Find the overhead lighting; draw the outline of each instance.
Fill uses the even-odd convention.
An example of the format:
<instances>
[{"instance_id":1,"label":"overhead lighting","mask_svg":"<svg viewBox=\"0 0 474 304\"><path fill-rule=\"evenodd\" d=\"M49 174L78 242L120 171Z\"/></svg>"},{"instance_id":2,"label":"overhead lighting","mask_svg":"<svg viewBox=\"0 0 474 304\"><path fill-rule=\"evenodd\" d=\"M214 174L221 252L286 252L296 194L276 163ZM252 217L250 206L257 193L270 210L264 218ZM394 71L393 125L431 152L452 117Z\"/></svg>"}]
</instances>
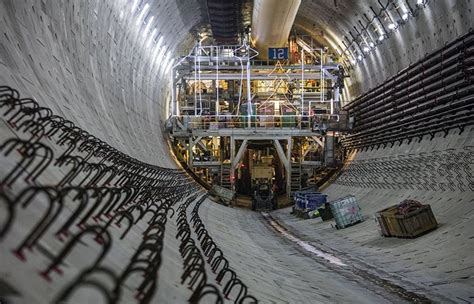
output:
<instances>
[{"instance_id":1,"label":"overhead lighting","mask_svg":"<svg viewBox=\"0 0 474 304\"><path fill-rule=\"evenodd\" d=\"M168 67L168 66L170 63L171 57L172 55L170 50L168 50L168 51L165 58L164 59L160 64L161 68L161 71L164 72L165 72Z\"/></svg>"},{"instance_id":2,"label":"overhead lighting","mask_svg":"<svg viewBox=\"0 0 474 304\"><path fill-rule=\"evenodd\" d=\"M375 48L373 47L375 46L373 42L370 42L369 45L371 48Z\"/></svg>"},{"instance_id":3,"label":"overhead lighting","mask_svg":"<svg viewBox=\"0 0 474 304\"><path fill-rule=\"evenodd\" d=\"M143 18L149 9L149 7L150 7L148 3L146 3L139 16L137 21L136 25L139 26L141 25L142 21Z\"/></svg>"},{"instance_id":4,"label":"overhead lighting","mask_svg":"<svg viewBox=\"0 0 474 304\"><path fill-rule=\"evenodd\" d=\"M385 37L384 35L380 35L378 40L381 41L382 41L386 38Z\"/></svg>"},{"instance_id":5,"label":"overhead lighting","mask_svg":"<svg viewBox=\"0 0 474 304\"><path fill-rule=\"evenodd\" d=\"M388 26L389 29L391 30L395 30L397 26L393 23L390 23Z\"/></svg>"},{"instance_id":6,"label":"overhead lighting","mask_svg":"<svg viewBox=\"0 0 474 304\"><path fill-rule=\"evenodd\" d=\"M402 16L402 18L405 22L407 20L409 16L408 13L404 13Z\"/></svg>"},{"instance_id":7,"label":"overhead lighting","mask_svg":"<svg viewBox=\"0 0 474 304\"><path fill-rule=\"evenodd\" d=\"M152 62L155 63L158 57L158 53L160 50L160 48L156 47L155 48L152 55Z\"/></svg>"},{"instance_id":8,"label":"overhead lighting","mask_svg":"<svg viewBox=\"0 0 474 304\"><path fill-rule=\"evenodd\" d=\"M153 23L153 21L155 17L153 16L151 16L147 22L147 24L143 33L143 37L147 37L145 36L147 35L152 23Z\"/></svg>"},{"instance_id":9,"label":"overhead lighting","mask_svg":"<svg viewBox=\"0 0 474 304\"><path fill-rule=\"evenodd\" d=\"M425 4L423 3L426 1L422 0L417 0L417 5L421 6Z\"/></svg>"},{"instance_id":10,"label":"overhead lighting","mask_svg":"<svg viewBox=\"0 0 474 304\"><path fill-rule=\"evenodd\" d=\"M151 34L149 38L145 48L148 49L151 45L151 44L155 37L157 33L157 29L155 27Z\"/></svg>"},{"instance_id":11,"label":"overhead lighting","mask_svg":"<svg viewBox=\"0 0 474 304\"><path fill-rule=\"evenodd\" d=\"M362 60L362 56L360 55L358 55L357 60L360 61Z\"/></svg>"},{"instance_id":12,"label":"overhead lighting","mask_svg":"<svg viewBox=\"0 0 474 304\"><path fill-rule=\"evenodd\" d=\"M350 62L353 66L354 65L356 64L356 61L353 59L351 59Z\"/></svg>"},{"instance_id":13,"label":"overhead lighting","mask_svg":"<svg viewBox=\"0 0 474 304\"><path fill-rule=\"evenodd\" d=\"M163 36L159 36L161 37L158 39L157 45L156 43L156 48L160 48L163 41Z\"/></svg>"},{"instance_id":14,"label":"overhead lighting","mask_svg":"<svg viewBox=\"0 0 474 304\"><path fill-rule=\"evenodd\" d=\"M156 62L159 66L163 60L164 52L165 52L165 48L163 47L160 52L157 56L156 58Z\"/></svg>"},{"instance_id":15,"label":"overhead lighting","mask_svg":"<svg viewBox=\"0 0 474 304\"><path fill-rule=\"evenodd\" d=\"M173 59L171 59L168 64L168 65L165 70L165 74L169 73L170 70L173 65L175 60Z\"/></svg>"},{"instance_id":16,"label":"overhead lighting","mask_svg":"<svg viewBox=\"0 0 474 304\"><path fill-rule=\"evenodd\" d=\"M370 48L368 47L364 47L363 50L366 54L367 53L370 51Z\"/></svg>"},{"instance_id":17,"label":"overhead lighting","mask_svg":"<svg viewBox=\"0 0 474 304\"><path fill-rule=\"evenodd\" d=\"M165 61L165 65L167 63L171 60L171 56L172 56L170 49L167 53Z\"/></svg>"},{"instance_id":18,"label":"overhead lighting","mask_svg":"<svg viewBox=\"0 0 474 304\"><path fill-rule=\"evenodd\" d=\"M133 5L132 3L132 8L131 10L133 14L137 8L138 4L138 0L134 0Z\"/></svg>"}]
</instances>

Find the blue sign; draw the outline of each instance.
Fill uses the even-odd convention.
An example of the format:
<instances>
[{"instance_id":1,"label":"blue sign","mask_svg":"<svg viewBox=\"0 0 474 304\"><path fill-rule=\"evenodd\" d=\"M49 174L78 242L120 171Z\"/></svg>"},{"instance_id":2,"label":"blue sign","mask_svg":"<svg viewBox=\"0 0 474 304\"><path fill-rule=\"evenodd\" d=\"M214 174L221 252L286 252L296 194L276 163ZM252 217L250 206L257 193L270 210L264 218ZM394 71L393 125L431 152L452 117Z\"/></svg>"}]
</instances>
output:
<instances>
[{"instance_id":1,"label":"blue sign","mask_svg":"<svg viewBox=\"0 0 474 304\"><path fill-rule=\"evenodd\" d=\"M271 60L284 60L288 59L288 48L269 48L268 51L268 58Z\"/></svg>"}]
</instances>

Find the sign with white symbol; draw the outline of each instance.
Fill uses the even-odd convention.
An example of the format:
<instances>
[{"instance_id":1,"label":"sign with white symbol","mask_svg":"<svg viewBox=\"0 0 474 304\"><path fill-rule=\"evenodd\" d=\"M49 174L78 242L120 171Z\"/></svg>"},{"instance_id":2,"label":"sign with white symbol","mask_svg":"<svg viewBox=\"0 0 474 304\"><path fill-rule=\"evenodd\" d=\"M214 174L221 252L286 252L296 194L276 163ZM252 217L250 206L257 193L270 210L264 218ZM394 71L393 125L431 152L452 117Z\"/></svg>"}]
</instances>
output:
<instances>
[{"instance_id":1,"label":"sign with white symbol","mask_svg":"<svg viewBox=\"0 0 474 304\"><path fill-rule=\"evenodd\" d=\"M270 60L284 60L288 59L288 48L269 48L268 51L268 56Z\"/></svg>"}]
</instances>

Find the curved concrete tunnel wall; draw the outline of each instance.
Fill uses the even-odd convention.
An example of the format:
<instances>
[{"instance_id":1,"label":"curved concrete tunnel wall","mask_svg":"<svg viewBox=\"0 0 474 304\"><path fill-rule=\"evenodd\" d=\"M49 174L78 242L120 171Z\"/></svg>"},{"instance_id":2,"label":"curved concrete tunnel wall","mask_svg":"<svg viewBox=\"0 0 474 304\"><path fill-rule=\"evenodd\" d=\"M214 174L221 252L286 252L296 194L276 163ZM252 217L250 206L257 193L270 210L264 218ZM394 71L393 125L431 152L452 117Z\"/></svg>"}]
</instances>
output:
<instances>
[{"instance_id":1,"label":"curved concrete tunnel wall","mask_svg":"<svg viewBox=\"0 0 474 304\"><path fill-rule=\"evenodd\" d=\"M32 97L123 152L144 161L166 167L173 166L162 130L168 91L168 79L162 77L162 71L144 47L146 42L135 28L136 18L129 15L132 1L29 1L2 0L0 4L0 77L0 84L17 88L24 97ZM376 295L363 295L355 283L338 285L339 276L330 274L308 257L298 258L299 252L270 232L257 214L223 207L206 202L202 212L209 229L224 250L232 265L238 265L237 269L254 294L269 302L293 297L292 288L298 291L298 300L305 303L316 299L311 290L303 290L303 286L314 288L314 282L318 282L323 290L316 297L317 301L333 300L363 302L369 299L374 302L385 300ZM403 68L472 27L472 1L432 0L426 10L390 37L356 68L353 75L354 83L348 87L351 95L355 96L374 86ZM190 32L203 21L202 1L161 1L150 1L157 28L173 52L193 42ZM296 24L316 33L307 22L322 20L319 26L329 28L334 35L343 35L369 7L357 0L356 9L340 2L337 9L332 8L334 0L322 0L324 9L318 9L316 2L303 1ZM176 227L171 224L167 231L163 255L166 259L160 271L158 301L184 302L190 292L179 292L180 259L175 238ZM354 193L362 200L363 211L367 216L390 202L384 198L402 199L397 190L350 187L335 184L326 191L333 197ZM398 149L388 149L378 153L361 152L354 159L370 160L382 154L394 156L406 153L431 152L446 141L439 137L432 143L426 138L421 144L406 144ZM362 226L353 228L351 236L369 244L357 253L374 255L387 244L377 247L377 233L368 221ZM466 216L461 225L472 219L472 215L462 215L460 211L472 198L468 193L455 190L448 195L454 200L460 200L456 209L443 211L441 219L448 229L458 217ZM324 239L335 238L329 245L339 241L343 250L348 251L362 245L356 240L354 244L345 243L345 235L340 231L334 236L328 227L322 227ZM448 139L451 148L459 144L472 146L472 130L466 130L462 137L452 133ZM411 194L430 203L446 198L445 194L434 191L419 191ZM409 268L419 261L408 254L394 249L391 254L402 254ZM429 270L434 279L428 283L442 281L443 271L448 269L446 265L442 270ZM294 229L303 229L283 215L284 210L277 216ZM467 234L449 243L453 248L462 242L470 242ZM440 229L427 239L434 243L446 230ZM411 251L427 245L426 241L408 246ZM278 277L274 274L287 274L283 282L275 282ZM441 204L435 203L435 213L447 208ZM305 222L307 232L315 228L314 223ZM466 265L471 265L470 257L462 255ZM35 282L34 287L41 291L44 286ZM422 269L417 269L419 277L427 274ZM120 256L115 256L114 264L121 263ZM435 266L438 260L429 260L430 266ZM459 225L453 233L461 233ZM380 259L376 264L382 264L387 261Z\"/></svg>"},{"instance_id":2,"label":"curved concrete tunnel wall","mask_svg":"<svg viewBox=\"0 0 474 304\"><path fill-rule=\"evenodd\" d=\"M168 93L168 77L164 77L162 69L153 57L154 51L146 47L147 39L140 35L146 25L136 26L137 13L131 16L132 1L58 2L54 5L48 5L44 2L27 1L23 2L5 0L1 3L3 10L0 65L0 78L3 84L18 88L24 96L30 95L81 126L91 126L96 135L115 146L120 150L148 162L164 165L169 161L167 145L163 145L162 129L167 107ZM415 18L411 18L371 53L352 71L345 90L346 101L370 89L431 51L438 48L474 27L474 18L470 18L474 5L472 1L434 0ZM377 1L368 1L353 3L339 3L336 8L333 1L326 0L317 2L303 1L296 19L295 24L323 41L331 41L344 35L369 9L370 5L377 7ZM192 46L192 37L189 33L194 27L202 23L204 16L202 0L193 0L185 4L168 1L151 2L150 15L155 15L154 24L170 52L175 52L185 43ZM145 1L139 0L138 4L143 8Z\"/></svg>"},{"instance_id":3,"label":"curved concrete tunnel wall","mask_svg":"<svg viewBox=\"0 0 474 304\"><path fill-rule=\"evenodd\" d=\"M432 0L427 2L427 6L419 10L417 16L411 17L386 39L370 52L362 62L356 64L353 70L348 73L352 78L346 79L345 97L343 101L347 102L381 83L401 70L418 61L428 54L450 42L474 28L474 20L473 16L474 4L472 0L461 1L453 0ZM376 0L360 1L343 1L323 0L321 1L303 1L295 22L295 26L310 34L322 44L343 47L341 41L345 35L350 38L349 31L355 34L354 25L360 30L359 20L366 24L364 13L372 19L371 5L377 13L381 8Z\"/></svg>"},{"instance_id":4,"label":"curved concrete tunnel wall","mask_svg":"<svg viewBox=\"0 0 474 304\"><path fill-rule=\"evenodd\" d=\"M164 65L157 63L159 59L153 47L155 43L149 43L149 37L154 27L163 38L163 45L173 54L183 42L188 41L190 30L201 21L198 1L187 1L186 5L177 5L176 1L150 1L150 15L156 16L146 38L142 34L146 26L142 22L137 26L138 7L132 15L132 1L23 1L5 0L0 2L1 27L0 48L0 83L18 89L24 97L31 97L123 152L146 162L163 166L172 166L169 149L165 142L162 132L169 92L169 77L164 76ZM146 1L135 1L143 9Z\"/></svg>"},{"instance_id":5,"label":"curved concrete tunnel wall","mask_svg":"<svg viewBox=\"0 0 474 304\"><path fill-rule=\"evenodd\" d=\"M166 101L169 96L169 77L163 77L163 67L158 64L154 47L145 48L149 41L142 36L145 25L137 26L137 11L131 15L133 1L125 0L95 1L29 0L25 1L1 0L0 5L0 85L7 85L18 90L23 98L34 98L39 104L51 108L54 113L61 116L122 152L144 162L165 167L176 167L162 133L166 109ZM37 274L41 262L37 255L28 257L28 263L22 263L11 254L11 249L18 246L18 242L37 217L24 217L21 213L12 230L11 237L0 244L0 286L6 283L19 293L13 303L48 303L70 282L88 259L93 258L86 250L70 260L66 276L49 284ZM158 34L163 37L163 43L171 53L193 41L190 32L202 22L202 0L187 0L185 4L170 0L150 1L150 15L156 16L149 32L156 26ZM182 262L177 251L176 228L172 222L168 227L162 254L164 258L159 285L161 293L154 298L161 303L171 302L182 303L190 296L190 292L179 288ZM106 264L118 267L128 261L128 249L138 247L134 240L139 238L143 227L137 227L124 246L116 242L112 249L115 253L107 258ZM80 303L94 303L101 299L93 292L77 295ZM50 184L62 178L63 170L54 169L58 172L50 172L45 181ZM14 134L2 124L1 133L4 140ZM44 202L39 198L38 203L32 211L41 214ZM2 175L8 167L1 158ZM135 1L143 9L146 0ZM56 241L43 243L49 248ZM0 297L3 301L6 294L2 290Z\"/></svg>"}]
</instances>

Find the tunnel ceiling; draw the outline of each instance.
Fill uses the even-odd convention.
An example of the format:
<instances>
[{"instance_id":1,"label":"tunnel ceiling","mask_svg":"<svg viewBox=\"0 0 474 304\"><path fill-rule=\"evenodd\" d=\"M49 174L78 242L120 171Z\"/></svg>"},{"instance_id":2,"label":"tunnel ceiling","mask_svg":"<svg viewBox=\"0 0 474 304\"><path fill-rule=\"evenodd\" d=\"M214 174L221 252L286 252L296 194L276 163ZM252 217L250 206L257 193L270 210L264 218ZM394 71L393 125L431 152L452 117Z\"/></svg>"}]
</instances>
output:
<instances>
[{"instance_id":1,"label":"tunnel ceiling","mask_svg":"<svg viewBox=\"0 0 474 304\"><path fill-rule=\"evenodd\" d=\"M339 54L348 46L352 56L346 53L351 68L344 92L345 102L374 87L403 69L416 62L432 51L437 49L473 28L474 24L472 14L474 7L473 1L440 0L436 1L408 0L377 0L355 1L327 0L303 0L294 24L294 29L310 34L317 42L338 50ZM384 39L379 41L380 34L375 34L377 30L383 33ZM373 36L368 38L367 31ZM375 18L375 14L379 15L379 19ZM385 7L387 13L382 13ZM396 27L391 29L393 23ZM371 26L366 27L371 22Z\"/></svg>"},{"instance_id":2,"label":"tunnel ceiling","mask_svg":"<svg viewBox=\"0 0 474 304\"><path fill-rule=\"evenodd\" d=\"M169 91L169 77L165 74L174 59L185 54L195 42L199 34L211 32L206 0L169 0L47 1L20 1L6 0L0 2L0 11L3 17L0 22L3 33L0 37L0 79L2 83L19 89L25 94L43 101L49 107L81 126L91 125L97 136L113 144L119 149L143 160L155 163L166 162L167 148L163 143L162 127L168 111ZM411 17L352 69L343 94L346 101L376 85L436 49L474 27L474 18L471 18L474 1L433 0L415 17ZM366 13L370 17L370 6L379 7L377 0L360 1L303 0L293 27L309 33L323 44L328 44L336 48L341 46L341 41ZM158 153L160 160L148 152L149 145ZM251 3L245 0L242 5L249 11ZM249 21L248 13L242 16L245 23ZM151 142L142 139L153 138ZM418 0L406 0L411 3Z\"/></svg>"},{"instance_id":3,"label":"tunnel ceiling","mask_svg":"<svg viewBox=\"0 0 474 304\"><path fill-rule=\"evenodd\" d=\"M346 80L343 101L347 102L356 96L374 87L400 70L419 60L427 53L442 46L456 37L466 32L474 26L472 15L473 1L437 0L377 0L355 1L327 0L302 0L293 28L298 32L310 35L320 46L328 46L333 53L339 55L344 53L345 66L349 71L350 79ZM235 42L235 37L251 24L253 1L249 0L221 1L223 0L157 1L150 0L151 6L150 15L162 15L163 7L170 8L175 5L185 26L179 33L173 23L165 23L162 31L167 39L175 46L176 55L185 55L197 39L210 36L219 44ZM384 28L384 41L379 41L376 32L382 30L381 22ZM387 27L391 23L395 23L397 27L394 31ZM142 8L147 0L136 0ZM405 21L402 16L404 12L408 13L408 17ZM450 17L445 15L446 10L453 12ZM372 25L365 30L369 21ZM373 36L368 40L368 32ZM385 7L388 13L382 13ZM366 47L371 50L365 53ZM374 15L380 15L378 19Z\"/></svg>"},{"instance_id":4,"label":"tunnel ceiling","mask_svg":"<svg viewBox=\"0 0 474 304\"><path fill-rule=\"evenodd\" d=\"M297 32L311 36L318 46L327 46L335 54L345 59L344 64L351 77L346 80L346 86L344 90L344 102L348 102L358 95L374 87L400 70L419 60L426 54L440 47L474 27L472 11L474 5L472 1L438 0L377 0L355 1L327 0L302 0L293 28ZM249 12L252 8L252 0L241 0L245 9L238 12L248 21ZM444 13L448 11L452 14L448 16ZM392 23L397 27L390 29ZM210 20L203 20L205 24ZM208 0L214 2L221 0ZM379 40L382 35L384 40Z\"/></svg>"},{"instance_id":5,"label":"tunnel ceiling","mask_svg":"<svg viewBox=\"0 0 474 304\"><path fill-rule=\"evenodd\" d=\"M351 22L355 17L363 14L370 6L369 1L351 1L329 0L302 0L302 2L295 21L294 28L305 32L310 35L323 45L326 45L347 35L347 31L351 29L353 25ZM332 45L336 46L337 44Z\"/></svg>"},{"instance_id":6,"label":"tunnel ceiling","mask_svg":"<svg viewBox=\"0 0 474 304\"><path fill-rule=\"evenodd\" d=\"M167 110L169 76L165 76L172 63L172 59L194 44L196 34L208 23L204 0L188 0L184 1L164 0L156 1L150 0L38 1L34 0L20 1L6 0L0 2L0 83L17 89L27 96L31 96L57 113L89 131L118 149L143 161L169 166L169 153L161 131Z\"/></svg>"},{"instance_id":7,"label":"tunnel ceiling","mask_svg":"<svg viewBox=\"0 0 474 304\"><path fill-rule=\"evenodd\" d=\"M213 36L218 44L228 44L232 45L238 43L238 37L240 30L239 31L241 20L240 14L241 8L241 1L237 0L207 0L207 8Z\"/></svg>"},{"instance_id":8,"label":"tunnel ceiling","mask_svg":"<svg viewBox=\"0 0 474 304\"><path fill-rule=\"evenodd\" d=\"M470 169L474 161L473 128L433 133L425 126L448 118L443 114L466 107L463 119L472 118L472 71L462 67L463 59L450 66L440 59L429 83L425 81L423 64L419 65L422 77L414 76L421 87L413 86L408 76L402 85L423 94L423 114L404 89L396 92L406 98L401 108L397 97L388 102L379 96L398 89L396 84L358 105L375 125L374 119L390 120L399 130L383 129L382 139L398 134L405 136L426 130L431 133L418 138L398 139L386 145L352 151L349 162L325 190L330 202L347 194L357 195L365 217L372 217L375 212L408 198L431 204L440 224L439 229L416 240L382 240L374 223L368 220L346 230L329 229L330 223L295 220L287 208L271 217L206 201L184 200L183 194L199 191L174 174L154 175L176 170L149 170L154 167L130 162L130 158L167 168L176 168L164 129L170 97L170 70L177 57L193 46L200 33L212 33L204 0L0 0L0 86L10 86L18 90L23 98L32 98L58 116L59 124L49 122L35 103L6 98L11 105L2 107L3 123L0 130L7 142L30 141L22 147L3 144L1 163L5 180L17 180L11 187L2 185L0 281L0 303L4 294L26 297L12 303L56 303L57 296L72 291L79 281L99 285L114 297L123 291L126 303L145 302L143 288L156 293L156 303L186 303L198 285L207 291L198 276L191 278L198 256L205 253L199 267L214 286L219 271L210 271L209 262L228 260L227 269L237 273L224 279L216 290L230 290L240 279L262 302L325 303L399 303L403 300L425 302L427 291L440 302L472 301L473 238L472 175ZM346 99L365 91L429 54L473 28L473 0L429 0L428 6L393 32L351 69L345 90ZM311 34L323 44L338 44L377 1L303 0L294 28ZM95 299L105 295L85 289L77 294ZM390 113L393 108L413 121L404 123ZM448 84L440 76L445 69L463 78L450 77ZM331 263L333 253L350 267L343 268ZM435 81L453 90L432 89ZM152 268L142 267L143 252ZM410 297L398 298L403 288L410 292ZM122 152L110 156L108 145ZM94 228L96 236L79 238ZM147 271L130 276L139 267ZM106 241L104 233L110 234L114 242ZM440 104L433 114L431 104ZM86 300L71 303L100 303ZM461 92L469 97L461 100ZM446 128L442 122L436 129Z\"/></svg>"}]
</instances>

